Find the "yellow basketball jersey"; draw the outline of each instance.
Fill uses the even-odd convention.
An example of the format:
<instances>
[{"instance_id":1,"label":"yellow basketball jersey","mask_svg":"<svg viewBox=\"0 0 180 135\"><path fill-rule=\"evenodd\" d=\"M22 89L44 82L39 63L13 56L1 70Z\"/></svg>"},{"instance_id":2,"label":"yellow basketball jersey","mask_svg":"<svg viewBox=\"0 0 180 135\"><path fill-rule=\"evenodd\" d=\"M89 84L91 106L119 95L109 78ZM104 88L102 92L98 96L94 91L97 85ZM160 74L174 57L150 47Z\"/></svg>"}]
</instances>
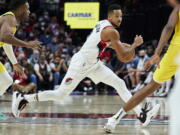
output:
<instances>
[{"instance_id":1,"label":"yellow basketball jersey","mask_svg":"<svg viewBox=\"0 0 180 135\"><path fill-rule=\"evenodd\" d=\"M178 19L178 23L177 23L175 28L175 32L171 41L171 44L178 45L180 45L180 20L179 20ZM178 15L179 19L180 19L180 11L179 10Z\"/></svg>"},{"instance_id":2,"label":"yellow basketball jersey","mask_svg":"<svg viewBox=\"0 0 180 135\"><path fill-rule=\"evenodd\" d=\"M1 18L1 16L10 15L15 16L13 12L9 11L10 12L7 12L0 16ZM6 44L4 42L0 42L0 47L4 46ZM16 27L14 27L13 30L13 34L17 33L16 32Z\"/></svg>"}]
</instances>

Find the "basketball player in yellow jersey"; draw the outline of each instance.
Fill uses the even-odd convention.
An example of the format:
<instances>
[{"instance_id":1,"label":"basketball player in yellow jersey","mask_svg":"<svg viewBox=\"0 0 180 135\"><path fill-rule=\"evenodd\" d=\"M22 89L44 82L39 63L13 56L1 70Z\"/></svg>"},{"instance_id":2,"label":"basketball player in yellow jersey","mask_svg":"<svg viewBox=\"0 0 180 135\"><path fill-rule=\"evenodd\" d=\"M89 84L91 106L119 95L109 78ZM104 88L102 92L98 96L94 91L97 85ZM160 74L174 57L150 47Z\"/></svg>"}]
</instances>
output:
<instances>
[{"instance_id":1,"label":"basketball player in yellow jersey","mask_svg":"<svg viewBox=\"0 0 180 135\"><path fill-rule=\"evenodd\" d=\"M110 129L115 127L114 125L119 122L122 117L125 116L126 113L132 109L141 102L149 95L151 94L160 87L162 83L170 79L177 72L178 66L175 61L176 58L180 52L180 12L179 8L174 8L169 18L168 22L164 28L161 35L160 40L154 54L150 60L145 64L144 70L146 70L152 66L154 64L158 64L158 67L155 72L153 76L153 80L147 85L143 88L138 91L124 106L124 107L120 109L118 113L112 117L108 119L108 124L107 122L106 127ZM147 118L148 117L150 112L146 106L138 118L143 124L145 126L149 123L147 120L144 124L144 122ZM174 30L175 27L175 32L171 41L168 49L166 53L160 63L160 55L165 44L167 43L171 36Z\"/></svg>"},{"instance_id":2,"label":"basketball player in yellow jersey","mask_svg":"<svg viewBox=\"0 0 180 135\"><path fill-rule=\"evenodd\" d=\"M29 5L27 1L28 0L12 0L11 3L11 11L8 12L0 16L0 47L3 47L4 50L9 59L13 66L14 71L18 73L22 73L22 71L23 71L21 67L18 63L14 54L13 50L12 45L20 47L33 48L39 49L37 48L39 48L41 44L39 41L35 41L25 42L21 40L16 38L14 35L15 34L17 25L23 21L27 20L29 16L30 12L29 9ZM13 81L11 77L6 70L2 63L0 61L0 96L3 95L7 88L11 85L12 85Z\"/></svg>"}]
</instances>

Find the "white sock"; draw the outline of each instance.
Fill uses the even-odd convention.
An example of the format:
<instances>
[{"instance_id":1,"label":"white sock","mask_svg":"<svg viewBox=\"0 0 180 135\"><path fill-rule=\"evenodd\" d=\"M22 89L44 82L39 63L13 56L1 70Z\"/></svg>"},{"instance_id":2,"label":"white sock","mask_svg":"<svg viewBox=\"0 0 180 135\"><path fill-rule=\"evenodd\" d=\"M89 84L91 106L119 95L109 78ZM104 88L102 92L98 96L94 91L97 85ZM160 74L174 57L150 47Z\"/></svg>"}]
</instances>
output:
<instances>
[{"instance_id":1,"label":"white sock","mask_svg":"<svg viewBox=\"0 0 180 135\"><path fill-rule=\"evenodd\" d=\"M113 117L114 118L119 121L126 115L126 113L122 107Z\"/></svg>"}]
</instances>

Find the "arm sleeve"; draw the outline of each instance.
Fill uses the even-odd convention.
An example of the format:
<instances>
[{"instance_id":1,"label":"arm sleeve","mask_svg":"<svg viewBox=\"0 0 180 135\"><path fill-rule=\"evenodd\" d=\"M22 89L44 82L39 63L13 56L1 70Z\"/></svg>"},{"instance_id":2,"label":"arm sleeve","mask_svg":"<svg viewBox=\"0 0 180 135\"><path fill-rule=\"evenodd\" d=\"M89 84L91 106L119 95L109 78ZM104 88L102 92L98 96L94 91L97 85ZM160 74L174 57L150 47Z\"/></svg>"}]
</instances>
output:
<instances>
[{"instance_id":1,"label":"arm sleeve","mask_svg":"<svg viewBox=\"0 0 180 135\"><path fill-rule=\"evenodd\" d=\"M13 65L18 63L14 53L12 45L7 44L3 46L3 48L8 58Z\"/></svg>"}]
</instances>

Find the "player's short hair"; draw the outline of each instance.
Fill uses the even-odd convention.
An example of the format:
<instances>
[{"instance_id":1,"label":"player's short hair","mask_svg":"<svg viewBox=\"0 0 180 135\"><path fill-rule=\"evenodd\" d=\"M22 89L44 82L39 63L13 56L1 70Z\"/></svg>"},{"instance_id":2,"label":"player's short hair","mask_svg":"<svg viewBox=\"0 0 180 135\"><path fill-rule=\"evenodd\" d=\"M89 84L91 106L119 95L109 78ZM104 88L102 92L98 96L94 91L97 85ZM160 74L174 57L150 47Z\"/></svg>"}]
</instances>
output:
<instances>
[{"instance_id":1,"label":"player's short hair","mask_svg":"<svg viewBox=\"0 0 180 135\"><path fill-rule=\"evenodd\" d=\"M121 6L117 4L113 4L109 6L108 9L108 14L113 12L115 10L121 10Z\"/></svg>"},{"instance_id":2,"label":"player's short hair","mask_svg":"<svg viewBox=\"0 0 180 135\"><path fill-rule=\"evenodd\" d=\"M15 10L19 8L21 6L28 2L28 0L11 0L10 2L9 9L11 10Z\"/></svg>"}]
</instances>

